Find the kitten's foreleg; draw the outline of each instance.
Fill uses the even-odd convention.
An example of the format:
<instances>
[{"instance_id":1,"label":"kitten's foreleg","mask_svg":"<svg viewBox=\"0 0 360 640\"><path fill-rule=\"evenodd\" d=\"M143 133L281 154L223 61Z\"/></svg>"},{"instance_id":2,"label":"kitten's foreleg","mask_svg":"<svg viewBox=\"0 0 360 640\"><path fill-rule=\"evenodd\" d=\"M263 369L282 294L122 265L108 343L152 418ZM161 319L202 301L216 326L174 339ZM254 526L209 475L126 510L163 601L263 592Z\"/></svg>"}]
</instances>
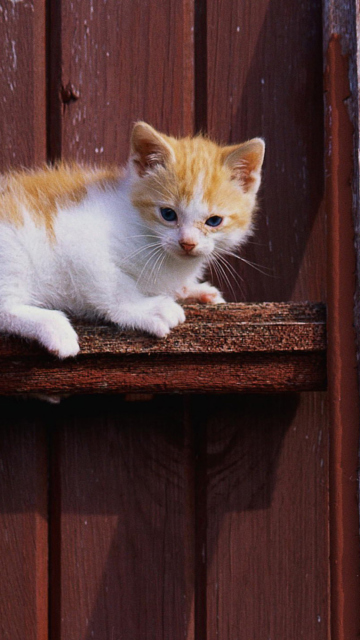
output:
<instances>
[{"instance_id":1,"label":"kitten's foreleg","mask_svg":"<svg viewBox=\"0 0 360 640\"><path fill-rule=\"evenodd\" d=\"M218 289L207 282L201 283L195 282L183 287L180 291L178 295L177 299L181 299L185 300L187 299L194 300L198 301L202 303L213 304L222 304L226 302Z\"/></svg>"},{"instance_id":2,"label":"kitten's foreleg","mask_svg":"<svg viewBox=\"0 0 360 640\"><path fill-rule=\"evenodd\" d=\"M159 296L148 297L142 296L130 302L119 303L118 306L107 311L105 315L110 321L119 325L125 328L138 329L149 333L158 337L165 337L170 331L173 328L185 321L185 314L181 306L168 296L158 295Z\"/></svg>"},{"instance_id":3,"label":"kitten's foreleg","mask_svg":"<svg viewBox=\"0 0 360 640\"><path fill-rule=\"evenodd\" d=\"M18 305L9 306L9 307L0 311L0 330L24 337L34 339L60 358L64 358L76 355L79 351L79 347L77 335L66 316L61 311L44 309L29 305Z\"/></svg>"}]
</instances>

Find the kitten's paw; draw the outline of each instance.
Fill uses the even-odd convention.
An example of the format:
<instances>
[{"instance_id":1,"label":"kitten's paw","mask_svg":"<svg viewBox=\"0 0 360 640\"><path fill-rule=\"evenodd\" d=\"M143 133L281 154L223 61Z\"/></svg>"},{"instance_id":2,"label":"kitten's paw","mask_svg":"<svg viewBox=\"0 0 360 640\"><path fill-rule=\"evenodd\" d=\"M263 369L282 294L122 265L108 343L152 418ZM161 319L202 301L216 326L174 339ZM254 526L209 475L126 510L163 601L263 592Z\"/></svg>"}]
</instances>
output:
<instances>
[{"instance_id":1,"label":"kitten's paw","mask_svg":"<svg viewBox=\"0 0 360 640\"><path fill-rule=\"evenodd\" d=\"M43 321L39 331L39 341L52 353L61 359L76 356L79 352L80 348L78 342L78 337L76 333L65 315L55 310L50 317Z\"/></svg>"},{"instance_id":2,"label":"kitten's paw","mask_svg":"<svg viewBox=\"0 0 360 640\"><path fill-rule=\"evenodd\" d=\"M164 296L157 296L156 298L152 299L148 315L143 321L141 328L150 333L158 337L165 337L170 331L173 328L185 321L185 314L181 306L172 299Z\"/></svg>"},{"instance_id":3,"label":"kitten's paw","mask_svg":"<svg viewBox=\"0 0 360 640\"><path fill-rule=\"evenodd\" d=\"M186 299L190 299L198 301L205 304L224 304L225 301L220 292L217 288L206 282L186 287L183 288L180 294L180 298Z\"/></svg>"}]
</instances>

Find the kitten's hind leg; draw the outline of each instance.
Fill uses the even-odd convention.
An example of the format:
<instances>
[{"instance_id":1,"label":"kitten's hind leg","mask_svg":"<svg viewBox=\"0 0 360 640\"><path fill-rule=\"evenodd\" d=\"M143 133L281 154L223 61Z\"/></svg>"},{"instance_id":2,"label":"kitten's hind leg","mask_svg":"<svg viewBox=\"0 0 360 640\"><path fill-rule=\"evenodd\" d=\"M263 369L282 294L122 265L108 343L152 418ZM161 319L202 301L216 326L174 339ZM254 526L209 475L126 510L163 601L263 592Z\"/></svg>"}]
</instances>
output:
<instances>
[{"instance_id":1,"label":"kitten's hind leg","mask_svg":"<svg viewBox=\"0 0 360 640\"><path fill-rule=\"evenodd\" d=\"M34 339L44 346L47 350L61 358L65 358L76 355L79 351L79 347L77 335L66 316L61 311L44 309L29 305L23 305L17 304L0 310L0 331L6 332L27 338Z\"/></svg>"}]
</instances>

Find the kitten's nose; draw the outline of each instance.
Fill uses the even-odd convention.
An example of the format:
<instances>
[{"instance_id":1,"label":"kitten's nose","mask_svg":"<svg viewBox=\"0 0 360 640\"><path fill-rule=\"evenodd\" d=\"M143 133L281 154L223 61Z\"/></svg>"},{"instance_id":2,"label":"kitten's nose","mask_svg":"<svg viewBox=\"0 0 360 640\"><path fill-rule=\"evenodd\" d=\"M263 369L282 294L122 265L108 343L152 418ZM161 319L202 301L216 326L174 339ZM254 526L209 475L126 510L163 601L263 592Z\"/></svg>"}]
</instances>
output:
<instances>
[{"instance_id":1,"label":"kitten's nose","mask_svg":"<svg viewBox=\"0 0 360 640\"><path fill-rule=\"evenodd\" d=\"M183 250L187 253L191 252L195 247L196 245L195 243L191 243L179 241L179 243Z\"/></svg>"}]
</instances>

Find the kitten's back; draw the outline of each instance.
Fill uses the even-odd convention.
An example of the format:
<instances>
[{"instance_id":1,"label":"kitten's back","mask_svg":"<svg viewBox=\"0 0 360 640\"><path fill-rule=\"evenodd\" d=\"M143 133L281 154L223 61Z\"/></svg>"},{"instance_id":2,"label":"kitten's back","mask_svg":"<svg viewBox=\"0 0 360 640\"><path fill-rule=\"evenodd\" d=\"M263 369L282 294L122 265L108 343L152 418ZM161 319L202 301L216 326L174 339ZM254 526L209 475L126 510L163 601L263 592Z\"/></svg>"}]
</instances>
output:
<instances>
[{"instance_id":1,"label":"kitten's back","mask_svg":"<svg viewBox=\"0 0 360 640\"><path fill-rule=\"evenodd\" d=\"M29 212L37 226L45 226L50 236L53 236L53 227L58 209L64 207L81 202L90 188L104 189L116 185L121 177L121 170L116 167L100 167L95 169L88 166L83 166L74 163L70 164L60 163L53 167L46 166L40 169L30 171L26 170L10 172L0 177L0 221L12 224L18 227L24 225L24 211Z\"/></svg>"}]
</instances>

